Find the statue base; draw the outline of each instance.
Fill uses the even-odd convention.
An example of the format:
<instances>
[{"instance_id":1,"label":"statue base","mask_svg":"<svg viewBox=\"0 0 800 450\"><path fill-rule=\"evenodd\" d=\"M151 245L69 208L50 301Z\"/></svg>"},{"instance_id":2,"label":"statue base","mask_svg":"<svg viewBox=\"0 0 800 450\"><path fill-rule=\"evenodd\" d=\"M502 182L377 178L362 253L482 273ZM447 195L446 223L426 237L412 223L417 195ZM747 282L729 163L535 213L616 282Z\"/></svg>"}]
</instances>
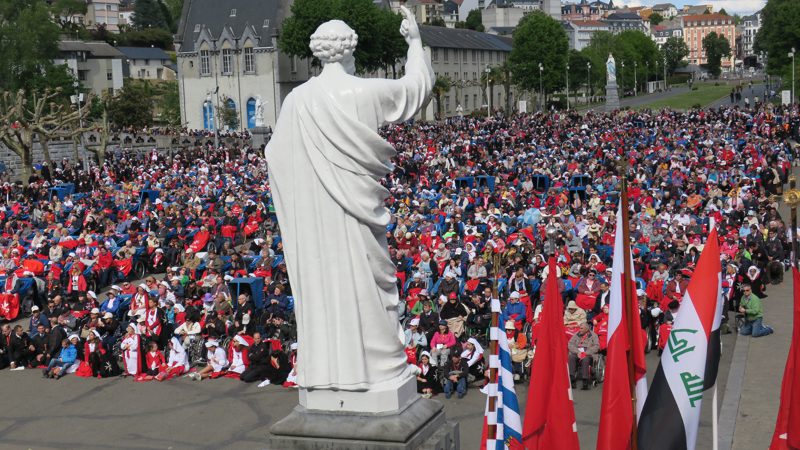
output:
<instances>
[{"instance_id":1,"label":"statue base","mask_svg":"<svg viewBox=\"0 0 800 450\"><path fill-rule=\"evenodd\" d=\"M617 84L615 82L607 84L606 89L606 100L605 111L609 112L616 110L620 108L620 103Z\"/></svg>"},{"instance_id":2,"label":"statue base","mask_svg":"<svg viewBox=\"0 0 800 450\"><path fill-rule=\"evenodd\" d=\"M251 129L250 133L252 137L252 147L256 149L262 149L269 141L272 135L272 130L270 127L258 126Z\"/></svg>"},{"instance_id":3,"label":"statue base","mask_svg":"<svg viewBox=\"0 0 800 450\"><path fill-rule=\"evenodd\" d=\"M446 421L442 403L418 397L401 411L390 413L372 413L364 412L311 410L299 405L288 416L274 424L270 430L267 447L277 449L326 450L370 450L375 449L408 450L416 449L439 450L456 450L460 448L458 423Z\"/></svg>"}]
</instances>

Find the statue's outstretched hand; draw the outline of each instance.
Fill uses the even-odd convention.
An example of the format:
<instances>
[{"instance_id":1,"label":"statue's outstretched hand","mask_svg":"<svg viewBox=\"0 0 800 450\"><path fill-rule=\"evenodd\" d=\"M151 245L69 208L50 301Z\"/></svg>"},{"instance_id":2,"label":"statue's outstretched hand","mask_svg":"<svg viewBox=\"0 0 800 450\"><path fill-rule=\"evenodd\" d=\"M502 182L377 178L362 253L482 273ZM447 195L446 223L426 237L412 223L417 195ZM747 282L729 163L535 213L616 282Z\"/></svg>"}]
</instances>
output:
<instances>
[{"instance_id":1,"label":"statue's outstretched hand","mask_svg":"<svg viewBox=\"0 0 800 450\"><path fill-rule=\"evenodd\" d=\"M421 40L420 33L414 14L405 6L400 7L404 19L401 24L400 31L401 34L409 45L416 40Z\"/></svg>"}]
</instances>

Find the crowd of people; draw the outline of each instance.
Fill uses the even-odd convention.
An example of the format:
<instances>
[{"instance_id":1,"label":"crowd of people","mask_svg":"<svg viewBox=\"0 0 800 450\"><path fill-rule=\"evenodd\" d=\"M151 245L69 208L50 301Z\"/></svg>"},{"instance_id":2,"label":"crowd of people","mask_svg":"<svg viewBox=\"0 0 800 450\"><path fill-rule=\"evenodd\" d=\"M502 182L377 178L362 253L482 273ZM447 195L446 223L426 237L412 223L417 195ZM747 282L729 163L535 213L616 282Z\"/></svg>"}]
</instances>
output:
<instances>
[{"instance_id":1,"label":"crowd of people","mask_svg":"<svg viewBox=\"0 0 800 450\"><path fill-rule=\"evenodd\" d=\"M408 364L415 365L421 395L466 396L470 384L485 377L485 351L493 297L501 300L500 326L506 331L516 380L525 380L535 353L537 327L548 255L556 255L573 385L580 380L586 389L593 380L592 363L605 349L614 228L622 166L627 167L631 213L631 241L644 335L653 349L663 346L705 241L712 218L722 242L725 300L743 335L764 336L773 331L762 322L769 284L780 283L791 258L787 226L776 205L796 159L800 114L797 108L762 105L746 111L733 106L713 110L530 114L484 118L455 118L435 123L405 123L384 127L383 136L397 148L394 171L385 178L392 221L385 232L396 271ZM43 166L26 184L4 184L8 201L0 209L0 267L5 277L0 316L25 323L2 325L0 368L40 368L44 376L58 378L70 373L89 377L130 376L139 381L164 380L183 375L195 380L230 377L247 382L293 386L297 346L293 312L294 299L284 263L280 229L272 209L266 164L259 148L192 149L172 155L112 151L104 166L85 171L68 161Z\"/></svg>"}]
</instances>

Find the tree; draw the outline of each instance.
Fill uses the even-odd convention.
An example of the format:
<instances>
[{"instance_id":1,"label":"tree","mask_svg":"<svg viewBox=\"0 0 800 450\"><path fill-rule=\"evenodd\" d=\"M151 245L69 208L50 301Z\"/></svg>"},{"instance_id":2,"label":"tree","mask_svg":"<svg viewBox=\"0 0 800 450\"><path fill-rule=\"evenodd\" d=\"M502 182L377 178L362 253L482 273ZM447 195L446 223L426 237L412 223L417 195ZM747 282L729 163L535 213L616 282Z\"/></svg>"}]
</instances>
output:
<instances>
[{"instance_id":1,"label":"tree","mask_svg":"<svg viewBox=\"0 0 800 450\"><path fill-rule=\"evenodd\" d=\"M725 9L723 8L719 10L718 14L726 16L730 16L729 15Z\"/></svg>"},{"instance_id":2,"label":"tree","mask_svg":"<svg viewBox=\"0 0 800 450\"><path fill-rule=\"evenodd\" d=\"M755 48L756 52L766 52L768 61L767 72L772 75L791 76L791 59L788 55L792 48L800 51L800 28L797 24L800 20L800 2L793 0L769 0L761 12L761 27L756 35Z\"/></svg>"},{"instance_id":3,"label":"tree","mask_svg":"<svg viewBox=\"0 0 800 450\"><path fill-rule=\"evenodd\" d=\"M37 92L27 93L21 90L15 92L7 91L0 94L0 141L10 150L19 156L22 161L22 168L23 182L27 187L32 171L32 153L34 144L37 139L46 146L47 141L56 135L69 136L74 136L83 131L77 124L89 114L89 108L74 109L59 101L63 94L58 90L47 89L41 93ZM49 158L44 146L45 155Z\"/></svg>"},{"instance_id":4,"label":"tree","mask_svg":"<svg viewBox=\"0 0 800 450\"><path fill-rule=\"evenodd\" d=\"M654 26L658 25L664 21L664 17L661 14L657 13L652 13L649 17L650 25Z\"/></svg>"},{"instance_id":5,"label":"tree","mask_svg":"<svg viewBox=\"0 0 800 450\"><path fill-rule=\"evenodd\" d=\"M481 9L477 8L470 11L469 12L464 23L465 24L465 28L473 30L482 32L484 31L484 27L482 23L482 14Z\"/></svg>"},{"instance_id":6,"label":"tree","mask_svg":"<svg viewBox=\"0 0 800 450\"><path fill-rule=\"evenodd\" d=\"M165 30L169 29L168 21L164 14L164 9L160 0L137 0L134 4L134 8L132 20L135 28L141 30L152 28L160 28Z\"/></svg>"},{"instance_id":7,"label":"tree","mask_svg":"<svg viewBox=\"0 0 800 450\"><path fill-rule=\"evenodd\" d=\"M387 10L379 9L372 0L295 0L291 7L291 15L284 20L282 26L283 30L279 40L279 48L289 55L305 58L313 58L311 51L308 45L310 37L317 27L328 20L339 19L344 21L355 30L359 38L355 54L356 68L359 73L376 71L380 69L388 70L404 55L407 46L398 31L402 20L399 15ZM314 57L312 64L319 66L319 62ZM387 24L397 24L392 28L387 28Z\"/></svg>"},{"instance_id":8,"label":"tree","mask_svg":"<svg viewBox=\"0 0 800 450\"><path fill-rule=\"evenodd\" d=\"M564 73L569 47L567 35L560 23L549 16L540 11L535 11L522 19L514 32L512 50L509 57L509 62L514 84L526 91L539 91L540 74L539 63L543 65L542 82L545 92L552 92L564 85Z\"/></svg>"},{"instance_id":9,"label":"tree","mask_svg":"<svg viewBox=\"0 0 800 450\"><path fill-rule=\"evenodd\" d=\"M94 143L86 143L85 149L94 154L99 167L103 167L107 149L111 136L111 127L109 109L111 108L112 98L105 94L102 98L96 98L92 105L92 109L98 111L99 116L92 124L92 128L99 133L99 139Z\"/></svg>"},{"instance_id":10,"label":"tree","mask_svg":"<svg viewBox=\"0 0 800 450\"><path fill-rule=\"evenodd\" d=\"M425 24L428 25L442 27L446 27L446 24L443 18L439 17L434 17Z\"/></svg>"},{"instance_id":11,"label":"tree","mask_svg":"<svg viewBox=\"0 0 800 450\"><path fill-rule=\"evenodd\" d=\"M80 25L69 19L74 15L84 15L87 11L87 3L83 0L56 0L51 3L50 9L54 16L54 18L65 31L77 31Z\"/></svg>"},{"instance_id":12,"label":"tree","mask_svg":"<svg viewBox=\"0 0 800 450\"><path fill-rule=\"evenodd\" d=\"M109 34L103 39L113 45L115 40L117 45L122 46L145 47L157 47L166 50L171 50L174 48L173 43L173 37L171 33L165 29L155 28L147 28L149 29L125 31L118 34Z\"/></svg>"},{"instance_id":13,"label":"tree","mask_svg":"<svg viewBox=\"0 0 800 450\"><path fill-rule=\"evenodd\" d=\"M161 102L162 111L161 118L163 122L172 127L177 127L181 125L180 105L179 90L177 81L167 81L162 84L163 90Z\"/></svg>"},{"instance_id":14,"label":"tree","mask_svg":"<svg viewBox=\"0 0 800 450\"><path fill-rule=\"evenodd\" d=\"M569 63L569 87L572 93L586 86L587 80L587 63L591 63L589 57L582 53L575 50L570 50L568 59Z\"/></svg>"},{"instance_id":15,"label":"tree","mask_svg":"<svg viewBox=\"0 0 800 450\"><path fill-rule=\"evenodd\" d=\"M689 55L689 51L688 47L683 39L674 36L668 38L664 44L662 45L661 52L666 62L667 71L671 74L673 74L677 68L681 67L683 60Z\"/></svg>"},{"instance_id":16,"label":"tree","mask_svg":"<svg viewBox=\"0 0 800 450\"><path fill-rule=\"evenodd\" d=\"M731 55L731 50L729 42L723 35L719 35L715 32L711 32L703 38L702 43L704 49L706 53L708 70L714 77L718 77L721 72L721 61L723 57L727 57Z\"/></svg>"},{"instance_id":17,"label":"tree","mask_svg":"<svg viewBox=\"0 0 800 450\"><path fill-rule=\"evenodd\" d=\"M0 71L0 90L13 91L22 90L29 94L38 86L47 85L48 78L54 74L63 79L64 69L54 65L53 61L59 54L58 44L60 28L51 18L51 12L43 0L0 0ZM67 92L59 92L60 95Z\"/></svg>"},{"instance_id":18,"label":"tree","mask_svg":"<svg viewBox=\"0 0 800 450\"><path fill-rule=\"evenodd\" d=\"M239 116L234 103L230 98L224 97L221 102L220 107L220 124L232 130L239 128Z\"/></svg>"},{"instance_id":19,"label":"tree","mask_svg":"<svg viewBox=\"0 0 800 450\"><path fill-rule=\"evenodd\" d=\"M141 128L152 125L153 121L153 94L152 89L149 83L145 81L144 83L127 82L124 86L111 100L108 108L110 121L118 127L128 127Z\"/></svg>"},{"instance_id":20,"label":"tree","mask_svg":"<svg viewBox=\"0 0 800 450\"><path fill-rule=\"evenodd\" d=\"M436 101L437 117L441 118L443 114L443 107L442 98L450 89L452 85L452 81L448 78L437 74L437 77L435 81L431 91L431 95Z\"/></svg>"}]
</instances>

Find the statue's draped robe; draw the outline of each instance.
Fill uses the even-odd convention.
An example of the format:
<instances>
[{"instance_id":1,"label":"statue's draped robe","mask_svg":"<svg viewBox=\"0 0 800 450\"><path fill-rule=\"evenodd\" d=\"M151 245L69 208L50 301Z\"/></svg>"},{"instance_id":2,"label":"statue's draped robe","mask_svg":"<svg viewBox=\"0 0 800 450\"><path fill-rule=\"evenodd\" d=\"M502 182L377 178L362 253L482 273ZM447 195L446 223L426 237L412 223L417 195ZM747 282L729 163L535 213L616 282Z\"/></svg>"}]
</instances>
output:
<instances>
[{"instance_id":1,"label":"statue's draped robe","mask_svg":"<svg viewBox=\"0 0 800 450\"><path fill-rule=\"evenodd\" d=\"M378 182L392 170L390 159L397 152L376 131L382 124L407 120L422 106L432 87L433 74L418 43L410 47L405 76L399 80L364 79L346 74L339 64L325 68L321 74L295 89L285 100L271 140L266 149L271 190L283 240L285 259L295 299L295 309L298 326L298 385L308 389L337 389L355 391L400 384L412 376L403 353L402 333L397 314L398 296L394 266L389 257L385 232L391 216L383 203L389 192Z\"/></svg>"}]
</instances>

